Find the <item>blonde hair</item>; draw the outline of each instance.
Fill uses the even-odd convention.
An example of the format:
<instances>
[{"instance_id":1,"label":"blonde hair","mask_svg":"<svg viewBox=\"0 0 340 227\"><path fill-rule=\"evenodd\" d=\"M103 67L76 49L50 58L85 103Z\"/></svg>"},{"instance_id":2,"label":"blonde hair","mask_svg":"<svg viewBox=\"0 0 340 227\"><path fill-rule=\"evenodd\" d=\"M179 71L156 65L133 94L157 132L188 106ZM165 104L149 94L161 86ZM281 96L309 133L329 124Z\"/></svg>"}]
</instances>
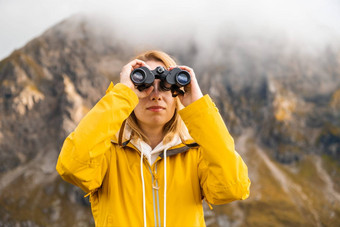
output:
<instances>
[{"instance_id":1,"label":"blonde hair","mask_svg":"<svg viewBox=\"0 0 340 227\"><path fill-rule=\"evenodd\" d=\"M163 131L164 135L163 142L165 144L169 142L173 139L177 133L184 144L185 138L191 138L178 112L183 106L182 105L178 97L176 97L176 106L175 111L173 116L164 126ZM151 50L140 54L134 58L139 60L148 61L153 60L162 62L167 69L171 66L175 66L177 65L174 59L167 54L161 51L155 50ZM127 119L126 122L128 126L132 129L131 137L136 136L140 138L147 143L149 143L147 136L143 132L138 123L138 121L133 111Z\"/></svg>"}]
</instances>

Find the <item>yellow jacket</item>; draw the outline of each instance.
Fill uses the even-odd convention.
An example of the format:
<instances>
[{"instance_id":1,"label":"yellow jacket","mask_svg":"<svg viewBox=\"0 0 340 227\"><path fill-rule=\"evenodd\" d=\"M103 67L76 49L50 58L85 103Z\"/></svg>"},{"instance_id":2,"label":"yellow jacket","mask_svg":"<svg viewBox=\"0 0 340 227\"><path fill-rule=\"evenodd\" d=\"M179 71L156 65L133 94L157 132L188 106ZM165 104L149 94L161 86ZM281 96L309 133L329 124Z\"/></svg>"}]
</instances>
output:
<instances>
[{"instance_id":1,"label":"yellow jacket","mask_svg":"<svg viewBox=\"0 0 340 227\"><path fill-rule=\"evenodd\" d=\"M96 226L144 226L163 226L165 221L167 226L205 226L202 204L203 197L211 204L223 204L234 200L245 199L249 196L249 188L250 184L247 167L234 148L234 142L227 129L215 105L207 94L178 112L185 123L191 136L199 146L195 146L191 141L166 149L166 160L163 151L151 167L138 149L128 141L121 146L116 143L117 139L115 135L119 130L123 122L130 114L138 103L138 98L132 90L123 84L111 84L105 95L90 111L81 121L75 130L66 138L59 157L56 169L64 180L78 186L90 195L91 207ZM167 175L165 180L164 171Z\"/></svg>"}]
</instances>

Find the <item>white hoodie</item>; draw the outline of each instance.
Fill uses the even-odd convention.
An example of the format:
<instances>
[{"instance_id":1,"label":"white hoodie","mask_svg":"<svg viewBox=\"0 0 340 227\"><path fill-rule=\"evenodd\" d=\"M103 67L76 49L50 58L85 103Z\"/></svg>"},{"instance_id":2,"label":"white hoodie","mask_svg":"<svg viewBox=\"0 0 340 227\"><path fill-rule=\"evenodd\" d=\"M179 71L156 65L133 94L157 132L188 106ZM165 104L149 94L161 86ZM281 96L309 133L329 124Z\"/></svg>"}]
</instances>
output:
<instances>
[{"instance_id":1,"label":"white hoodie","mask_svg":"<svg viewBox=\"0 0 340 227\"><path fill-rule=\"evenodd\" d=\"M164 145L162 140L153 150L146 142L145 142L139 138L135 138L131 139L130 143L134 145L138 150L142 152L147 159L151 166L153 164L159 155L164 150L182 143L181 139L180 139L179 135L176 134L171 141ZM130 127L126 124L124 131L124 137L123 135L124 140L126 140L131 137L130 136L132 131ZM117 137L118 139L119 132L117 133Z\"/></svg>"}]
</instances>

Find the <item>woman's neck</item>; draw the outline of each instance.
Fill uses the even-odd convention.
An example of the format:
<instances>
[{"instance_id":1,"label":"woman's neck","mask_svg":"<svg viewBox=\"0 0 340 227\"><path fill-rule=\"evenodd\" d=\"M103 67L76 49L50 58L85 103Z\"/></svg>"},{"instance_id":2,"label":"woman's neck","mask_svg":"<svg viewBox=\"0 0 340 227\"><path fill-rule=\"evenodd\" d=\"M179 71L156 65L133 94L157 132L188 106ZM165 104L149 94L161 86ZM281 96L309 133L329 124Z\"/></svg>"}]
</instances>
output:
<instances>
[{"instance_id":1,"label":"woman's neck","mask_svg":"<svg viewBox=\"0 0 340 227\"><path fill-rule=\"evenodd\" d=\"M151 148L153 149L162 141L164 136L163 133L163 127L150 127L144 126L143 125L142 130L147 137L150 143Z\"/></svg>"}]
</instances>

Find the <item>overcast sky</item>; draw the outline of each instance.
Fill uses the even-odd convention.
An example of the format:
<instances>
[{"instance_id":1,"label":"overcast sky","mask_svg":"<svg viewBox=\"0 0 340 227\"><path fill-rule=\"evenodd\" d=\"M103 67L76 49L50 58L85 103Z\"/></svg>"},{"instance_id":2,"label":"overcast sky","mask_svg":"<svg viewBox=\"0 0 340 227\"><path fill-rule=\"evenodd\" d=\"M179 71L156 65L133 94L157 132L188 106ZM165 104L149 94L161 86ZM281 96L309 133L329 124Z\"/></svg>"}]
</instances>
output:
<instances>
[{"instance_id":1,"label":"overcast sky","mask_svg":"<svg viewBox=\"0 0 340 227\"><path fill-rule=\"evenodd\" d=\"M153 27L162 26L174 30L178 27L182 31L188 32L197 29L202 33L214 35L214 28L218 28L219 23L228 23L246 32L262 32L272 30L286 36L290 39L298 39L315 43L326 42L340 39L340 0L186 0L171 0L165 1L155 0L57 0L0 0L0 59L6 57L15 49L23 46L34 37L38 36L45 30L69 16L79 13L91 13L97 15L110 15L112 20L140 27Z\"/></svg>"}]
</instances>

